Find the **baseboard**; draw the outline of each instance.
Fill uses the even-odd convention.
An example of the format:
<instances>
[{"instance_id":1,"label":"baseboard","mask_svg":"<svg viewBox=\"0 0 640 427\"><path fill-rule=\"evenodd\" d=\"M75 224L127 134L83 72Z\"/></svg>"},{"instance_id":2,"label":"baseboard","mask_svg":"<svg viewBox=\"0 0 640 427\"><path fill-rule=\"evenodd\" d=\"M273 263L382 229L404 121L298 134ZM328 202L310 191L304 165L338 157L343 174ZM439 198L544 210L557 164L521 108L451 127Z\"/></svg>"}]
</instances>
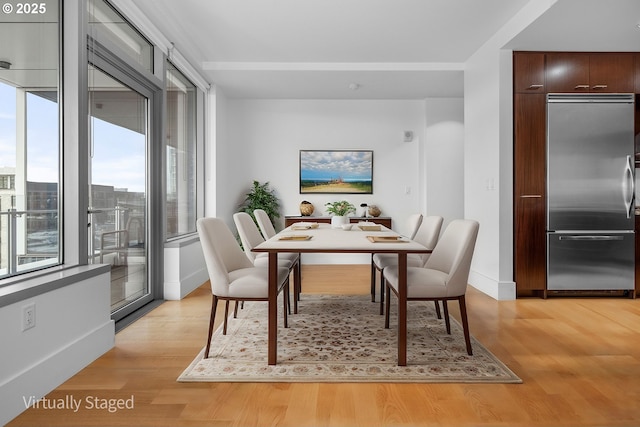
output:
<instances>
[{"instance_id":1,"label":"baseboard","mask_svg":"<svg viewBox=\"0 0 640 427\"><path fill-rule=\"evenodd\" d=\"M486 276L476 271L471 270L469 276L469 284L475 288L497 300L516 300L516 289L515 282L511 281L507 282L500 282Z\"/></svg>"},{"instance_id":2,"label":"baseboard","mask_svg":"<svg viewBox=\"0 0 640 427\"><path fill-rule=\"evenodd\" d=\"M204 268L196 271L182 278L178 281L164 281L164 300L180 300L207 281L209 279L207 270Z\"/></svg>"},{"instance_id":3,"label":"baseboard","mask_svg":"<svg viewBox=\"0 0 640 427\"><path fill-rule=\"evenodd\" d=\"M20 372L0 385L0 425L4 425L24 411L29 407L29 400L38 400L56 388L113 347L115 342L114 322L111 320L53 353L46 356L36 364Z\"/></svg>"}]
</instances>

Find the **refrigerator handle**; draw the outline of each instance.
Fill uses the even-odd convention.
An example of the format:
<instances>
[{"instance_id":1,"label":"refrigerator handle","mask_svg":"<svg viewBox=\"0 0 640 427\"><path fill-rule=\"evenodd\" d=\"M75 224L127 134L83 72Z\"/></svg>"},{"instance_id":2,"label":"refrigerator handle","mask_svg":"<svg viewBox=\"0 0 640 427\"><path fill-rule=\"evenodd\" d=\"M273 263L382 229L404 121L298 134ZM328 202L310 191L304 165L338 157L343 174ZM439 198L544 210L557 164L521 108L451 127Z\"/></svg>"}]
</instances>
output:
<instances>
[{"instance_id":1,"label":"refrigerator handle","mask_svg":"<svg viewBox=\"0 0 640 427\"><path fill-rule=\"evenodd\" d=\"M627 218L631 218L634 211L635 190L634 167L632 156L627 155L627 160L625 168L625 178L624 189L626 190L625 199L625 205L627 213Z\"/></svg>"},{"instance_id":2,"label":"refrigerator handle","mask_svg":"<svg viewBox=\"0 0 640 427\"><path fill-rule=\"evenodd\" d=\"M567 236L559 236L557 240L564 241L562 240L569 241L620 241L624 240L624 236L614 235L571 235Z\"/></svg>"}]
</instances>

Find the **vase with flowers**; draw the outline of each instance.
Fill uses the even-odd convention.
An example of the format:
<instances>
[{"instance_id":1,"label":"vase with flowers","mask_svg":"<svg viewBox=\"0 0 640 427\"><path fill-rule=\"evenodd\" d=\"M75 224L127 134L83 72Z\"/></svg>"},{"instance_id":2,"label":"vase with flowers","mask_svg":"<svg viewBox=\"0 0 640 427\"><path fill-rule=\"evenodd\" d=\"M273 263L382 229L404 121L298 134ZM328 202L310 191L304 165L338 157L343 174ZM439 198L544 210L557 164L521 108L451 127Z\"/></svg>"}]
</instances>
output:
<instances>
[{"instance_id":1,"label":"vase with flowers","mask_svg":"<svg viewBox=\"0 0 640 427\"><path fill-rule=\"evenodd\" d=\"M348 214L356 212L355 206L347 201L343 200L341 201L325 203L326 211L332 215L331 220L331 226L335 228L340 228L344 224L349 224Z\"/></svg>"}]
</instances>

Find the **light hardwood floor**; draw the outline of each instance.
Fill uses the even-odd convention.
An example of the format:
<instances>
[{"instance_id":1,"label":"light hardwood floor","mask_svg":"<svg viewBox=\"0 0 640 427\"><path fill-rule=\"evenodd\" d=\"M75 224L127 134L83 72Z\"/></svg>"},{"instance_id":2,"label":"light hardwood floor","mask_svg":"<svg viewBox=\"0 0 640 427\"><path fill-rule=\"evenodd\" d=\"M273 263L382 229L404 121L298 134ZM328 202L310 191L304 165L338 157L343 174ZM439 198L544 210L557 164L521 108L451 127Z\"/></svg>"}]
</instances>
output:
<instances>
[{"instance_id":1,"label":"light hardwood floor","mask_svg":"<svg viewBox=\"0 0 640 427\"><path fill-rule=\"evenodd\" d=\"M47 396L51 399L129 399L133 396L134 407L110 413L106 410L81 408L78 412L59 409L30 409L15 419L9 426L394 426L640 426L640 300L617 298L552 298L545 300L534 298L499 302L472 288L468 290L468 309L471 333L521 377L524 384L422 384L176 383L178 376L205 344L211 297L208 285L204 285L183 300L166 302L149 314L117 334L114 348ZM303 266L303 292L356 294L369 292L369 266ZM453 316L458 317L456 304L450 304Z\"/></svg>"}]
</instances>

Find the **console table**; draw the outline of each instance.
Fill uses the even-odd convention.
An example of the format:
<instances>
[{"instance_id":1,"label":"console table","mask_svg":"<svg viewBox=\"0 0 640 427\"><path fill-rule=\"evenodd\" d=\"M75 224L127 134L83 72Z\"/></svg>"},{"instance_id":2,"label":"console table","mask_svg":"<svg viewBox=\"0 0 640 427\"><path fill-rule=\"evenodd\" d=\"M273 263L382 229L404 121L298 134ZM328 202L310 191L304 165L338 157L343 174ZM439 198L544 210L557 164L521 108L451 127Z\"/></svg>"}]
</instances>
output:
<instances>
[{"instance_id":1,"label":"console table","mask_svg":"<svg viewBox=\"0 0 640 427\"><path fill-rule=\"evenodd\" d=\"M332 218L329 216L285 216L285 228L288 227L297 222L307 222L330 223ZM376 223L381 225L389 229L392 229L392 221L391 217L349 217L351 223L357 223L363 221L367 221Z\"/></svg>"}]
</instances>

